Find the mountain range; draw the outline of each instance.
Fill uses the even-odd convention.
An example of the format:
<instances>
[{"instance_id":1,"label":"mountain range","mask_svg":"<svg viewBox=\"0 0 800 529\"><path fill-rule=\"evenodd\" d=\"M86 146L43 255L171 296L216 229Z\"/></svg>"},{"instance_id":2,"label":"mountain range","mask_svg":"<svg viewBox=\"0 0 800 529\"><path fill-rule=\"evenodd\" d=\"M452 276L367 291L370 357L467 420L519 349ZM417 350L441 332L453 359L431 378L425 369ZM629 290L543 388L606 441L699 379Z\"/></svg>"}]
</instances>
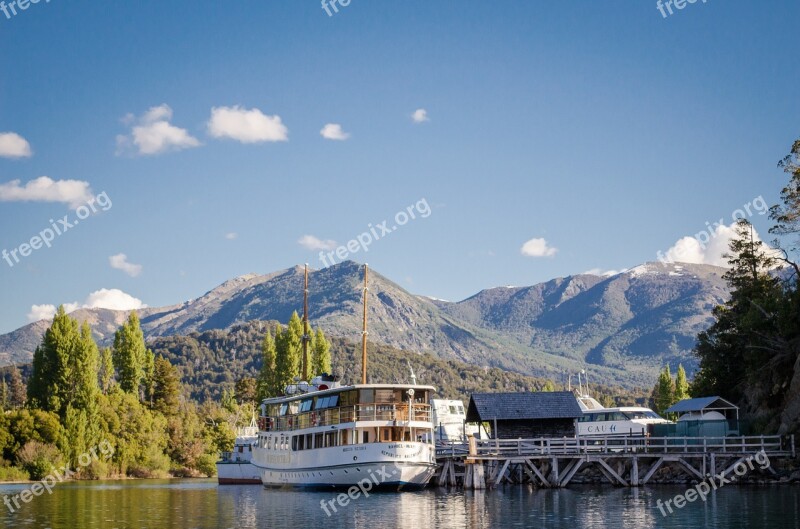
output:
<instances>
[{"instance_id":1,"label":"mountain range","mask_svg":"<svg viewBox=\"0 0 800 529\"><path fill-rule=\"evenodd\" d=\"M730 291L722 277L726 269L708 265L647 263L609 277L583 273L530 286L489 288L457 303L412 294L379 273L371 270L368 299L369 341L412 352L427 352L444 359L456 359L482 367L497 367L514 372L563 381L567 375L585 369L596 380L627 387L652 385L659 369L668 362L674 369L680 361L690 374L697 366L691 352L697 333L711 325L713 308L726 300ZM251 274L232 279L191 301L166 307L141 309L139 315L147 339L225 329L250 321L287 321L293 311L302 312L303 268L296 267L264 275ZM329 335L355 342L361 340L361 286L363 266L349 260L321 270L310 271L310 321ZM0 336L0 365L29 362L50 321L39 321ZM78 309L71 316L89 323L99 344L108 344L129 313L104 309Z\"/></svg>"}]
</instances>

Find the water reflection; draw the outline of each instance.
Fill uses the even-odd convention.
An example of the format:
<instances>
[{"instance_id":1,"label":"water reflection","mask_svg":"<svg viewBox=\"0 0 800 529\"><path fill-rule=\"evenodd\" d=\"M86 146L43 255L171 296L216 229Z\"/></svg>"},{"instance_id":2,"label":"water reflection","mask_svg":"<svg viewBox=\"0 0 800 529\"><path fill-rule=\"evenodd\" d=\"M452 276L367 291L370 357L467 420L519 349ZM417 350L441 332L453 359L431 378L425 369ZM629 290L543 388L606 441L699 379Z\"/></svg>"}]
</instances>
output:
<instances>
[{"instance_id":1,"label":"water reflection","mask_svg":"<svg viewBox=\"0 0 800 529\"><path fill-rule=\"evenodd\" d=\"M685 491L684 487L650 487L639 489L619 489L608 487L578 487L562 490L541 490L528 487L510 487L489 491L454 491L432 490L402 494L378 493L356 499L343 507L336 503L337 494L326 492L303 492L267 490L259 486L218 486L211 480L96 482L61 484L51 494L38 497L12 515L5 507L0 514L0 527L69 529L84 528L264 528L323 526L327 528L386 529L405 527L430 527L443 529L497 527L576 528L744 528L767 527L771 529L800 528L800 491L797 487L726 488L710 495L707 502L696 501L664 518L658 510L657 501L664 502ZM18 485L0 485L0 496L19 493L26 487ZM321 501L328 503L329 517L320 506Z\"/></svg>"}]
</instances>

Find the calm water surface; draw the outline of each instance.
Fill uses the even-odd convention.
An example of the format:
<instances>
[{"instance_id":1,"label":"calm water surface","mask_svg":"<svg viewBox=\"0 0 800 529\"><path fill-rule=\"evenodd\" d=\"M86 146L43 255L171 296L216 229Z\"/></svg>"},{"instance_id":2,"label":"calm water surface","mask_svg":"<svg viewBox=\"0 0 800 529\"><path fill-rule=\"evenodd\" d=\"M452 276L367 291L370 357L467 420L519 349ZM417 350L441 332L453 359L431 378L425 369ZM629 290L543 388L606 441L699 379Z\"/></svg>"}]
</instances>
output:
<instances>
[{"instance_id":1,"label":"calm water surface","mask_svg":"<svg viewBox=\"0 0 800 529\"><path fill-rule=\"evenodd\" d=\"M562 490L536 490L525 487L512 487L484 492L432 490L400 494L382 493L360 498L334 513L329 507L330 517L320 507L320 502L336 498L333 493L266 490L259 486L218 486L212 480L173 480L169 481L85 482L58 485L51 494L37 497L13 514L4 505L0 505L0 527L68 529L117 528L244 528L316 527L380 529L401 528L470 528L493 527L580 528L800 528L800 486L731 487L717 491L704 503L697 501L666 517L659 512L656 501L669 499L686 489L679 486L662 486L639 489L617 489L610 487L578 487ZM25 485L0 485L0 496L19 494Z\"/></svg>"}]
</instances>

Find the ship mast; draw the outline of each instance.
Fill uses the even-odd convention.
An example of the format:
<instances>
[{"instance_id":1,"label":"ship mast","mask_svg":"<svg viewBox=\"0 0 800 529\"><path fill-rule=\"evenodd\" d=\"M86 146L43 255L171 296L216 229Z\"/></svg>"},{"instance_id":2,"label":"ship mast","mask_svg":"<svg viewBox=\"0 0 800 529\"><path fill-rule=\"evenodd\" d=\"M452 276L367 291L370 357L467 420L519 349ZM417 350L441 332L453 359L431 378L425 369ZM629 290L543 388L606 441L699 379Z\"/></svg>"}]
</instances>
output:
<instances>
[{"instance_id":1,"label":"ship mast","mask_svg":"<svg viewBox=\"0 0 800 529\"><path fill-rule=\"evenodd\" d=\"M367 327L367 305L368 283L368 265L364 264L364 269L363 306L363 320L362 343L362 384L367 384L367 334L368 336Z\"/></svg>"},{"instance_id":2,"label":"ship mast","mask_svg":"<svg viewBox=\"0 0 800 529\"><path fill-rule=\"evenodd\" d=\"M308 349L308 343L310 339L308 324L308 294L309 290L308 283L308 263L305 264L304 279L304 295L303 318L303 328L304 328L302 340L303 347L302 370L302 381L308 381L309 362Z\"/></svg>"}]
</instances>

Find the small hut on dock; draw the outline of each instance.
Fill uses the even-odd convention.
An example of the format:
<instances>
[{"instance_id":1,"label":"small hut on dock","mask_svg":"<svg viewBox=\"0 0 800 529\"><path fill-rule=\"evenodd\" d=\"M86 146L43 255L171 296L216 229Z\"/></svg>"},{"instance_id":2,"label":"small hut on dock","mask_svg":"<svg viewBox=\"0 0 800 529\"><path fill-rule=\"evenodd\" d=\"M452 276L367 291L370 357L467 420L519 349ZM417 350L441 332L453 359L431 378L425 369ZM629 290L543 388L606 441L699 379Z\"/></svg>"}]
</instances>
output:
<instances>
[{"instance_id":1,"label":"small hut on dock","mask_svg":"<svg viewBox=\"0 0 800 529\"><path fill-rule=\"evenodd\" d=\"M466 419L466 423L488 423L493 439L529 439L543 437L572 437L576 436L577 420L582 416L582 412L573 393L564 391L560 392L483 393L476 393L471 396Z\"/></svg>"}]
</instances>

